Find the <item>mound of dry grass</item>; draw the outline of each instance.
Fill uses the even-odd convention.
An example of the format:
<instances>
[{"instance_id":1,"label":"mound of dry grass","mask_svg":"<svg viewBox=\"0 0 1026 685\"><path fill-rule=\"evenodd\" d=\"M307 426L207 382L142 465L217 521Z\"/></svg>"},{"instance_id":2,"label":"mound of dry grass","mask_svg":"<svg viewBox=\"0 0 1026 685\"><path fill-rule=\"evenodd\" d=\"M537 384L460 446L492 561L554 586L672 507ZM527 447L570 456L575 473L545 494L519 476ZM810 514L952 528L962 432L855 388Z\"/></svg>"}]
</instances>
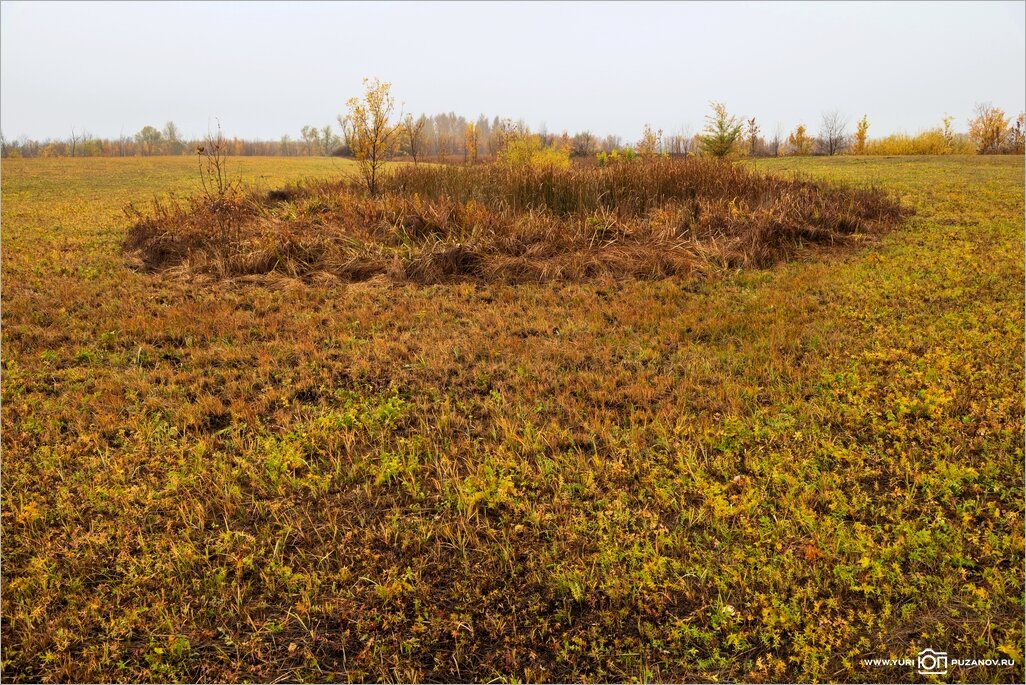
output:
<instances>
[{"instance_id":1,"label":"mound of dry grass","mask_svg":"<svg viewBox=\"0 0 1026 685\"><path fill-rule=\"evenodd\" d=\"M881 232L900 221L905 212L894 198L878 189L855 188L765 175L743 166L701 159L677 160L662 159L608 166L511 170L497 165L474 167L403 167L387 178L379 195L371 198L353 181L307 182L261 195L250 192L229 197L155 201L149 214L133 210L134 223L124 246L149 269L171 269L226 277L275 272L299 278L327 272L349 282L384 275L397 282L433 283L465 279L506 282L586 279L599 276L653 278L695 273L718 267L763 266L788 257L805 244L834 243Z\"/></svg>"}]
</instances>

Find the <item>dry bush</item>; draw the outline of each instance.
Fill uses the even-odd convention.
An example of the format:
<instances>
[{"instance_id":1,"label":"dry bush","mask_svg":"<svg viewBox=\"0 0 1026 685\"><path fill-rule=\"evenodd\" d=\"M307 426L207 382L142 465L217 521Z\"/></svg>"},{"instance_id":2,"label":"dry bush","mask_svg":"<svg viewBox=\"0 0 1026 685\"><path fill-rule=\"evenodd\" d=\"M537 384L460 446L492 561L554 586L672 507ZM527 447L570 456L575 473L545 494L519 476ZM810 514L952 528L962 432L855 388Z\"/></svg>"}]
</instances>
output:
<instances>
[{"instance_id":1,"label":"dry bush","mask_svg":"<svg viewBox=\"0 0 1026 685\"><path fill-rule=\"evenodd\" d=\"M149 269L176 269L222 277L275 272L298 278L326 272L350 282L384 275L398 282L434 283L463 279L509 282L585 279L598 276L655 278L699 272L718 267L763 266L787 257L806 244L831 243L880 232L900 221L905 212L894 198L877 189L845 187L760 174L744 166L705 159L657 159L605 166L544 166L404 167L383 179L377 197L353 180L304 182L260 196L253 193L217 203L205 197L155 202L151 213L134 212L126 247Z\"/></svg>"}]
</instances>

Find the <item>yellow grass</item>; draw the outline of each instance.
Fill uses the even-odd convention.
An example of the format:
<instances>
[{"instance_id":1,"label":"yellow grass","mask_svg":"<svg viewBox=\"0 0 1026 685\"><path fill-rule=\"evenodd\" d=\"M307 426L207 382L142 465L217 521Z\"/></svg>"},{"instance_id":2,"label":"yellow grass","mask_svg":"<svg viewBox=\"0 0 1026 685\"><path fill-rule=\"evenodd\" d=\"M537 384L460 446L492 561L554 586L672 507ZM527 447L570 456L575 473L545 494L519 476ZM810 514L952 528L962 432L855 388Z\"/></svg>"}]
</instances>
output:
<instances>
[{"instance_id":1,"label":"yellow grass","mask_svg":"<svg viewBox=\"0 0 1026 685\"><path fill-rule=\"evenodd\" d=\"M121 207L164 191L195 191L194 159L5 160L2 167L3 674L12 681L654 680L919 681L913 669L864 667L863 658L913 655L926 646L964 657L1014 659L1017 665L953 671L954 680L1023 680L1023 169L1020 157L759 160L760 169L885 185L917 211L907 225L862 248L806 254L772 268L731 271L714 279L411 286L305 284L288 279L200 284L131 269L120 248L129 224ZM270 188L305 175L330 176L346 169L335 159L238 159L243 175Z\"/></svg>"}]
</instances>

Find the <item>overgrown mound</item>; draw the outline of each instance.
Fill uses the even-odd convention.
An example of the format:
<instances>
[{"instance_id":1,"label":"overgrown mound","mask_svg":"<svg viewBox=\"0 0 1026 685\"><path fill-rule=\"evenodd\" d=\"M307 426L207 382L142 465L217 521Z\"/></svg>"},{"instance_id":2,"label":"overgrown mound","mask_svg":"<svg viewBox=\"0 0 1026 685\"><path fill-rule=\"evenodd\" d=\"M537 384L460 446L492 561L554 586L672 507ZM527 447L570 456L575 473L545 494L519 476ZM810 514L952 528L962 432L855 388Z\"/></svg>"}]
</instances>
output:
<instances>
[{"instance_id":1,"label":"overgrown mound","mask_svg":"<svg viewBox=\"0 0 1026 685\"><path fill-rule=\"evenodd\" d=\"M512 282L580 279L599 276L654 278L699 272L715 267L762 266L787 257L806 244L834 243L881 232L899 222L906 212L895 199L878 189L854 188L765 175L744 166L705 159L653 159L600 167L543 168L404 166L385 178L378 196L371 197L357 180L309 181L265 194L244 193L155 201L151 214L136 213L125 245L148 269L176 269L225 277L276 272L301 278L325 272L351 282L382 275L398 282L436 283L459 279Z\"/></svg>"}]
</instances>

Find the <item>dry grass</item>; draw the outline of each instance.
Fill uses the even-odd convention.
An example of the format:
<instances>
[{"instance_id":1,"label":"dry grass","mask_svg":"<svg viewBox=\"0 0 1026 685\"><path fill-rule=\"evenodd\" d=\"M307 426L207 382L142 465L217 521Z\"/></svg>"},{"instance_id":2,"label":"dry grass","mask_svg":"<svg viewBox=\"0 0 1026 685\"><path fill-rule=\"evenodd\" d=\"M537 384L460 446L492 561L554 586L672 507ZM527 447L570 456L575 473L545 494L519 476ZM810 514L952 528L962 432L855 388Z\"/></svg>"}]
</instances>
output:
<instances>
[{"instance_id":1,"label":"dry grass","mask_svg":"<svg viewBox=\"0 0 1026 685\"><path fill-rule=\"evenodd\" d=\"M916 209L909 221L857 250L828 249L764 269L739 269L697 281L684 279L354 287L334 278L302 283L283 277L203 281L130 269L121 250L128 230L121 207L173 188L184 196L197 190L195 159L4 159L2 195L2 591L3 682L920 682L914 668L864 666L865 657L911 657L927 646L963 658L1015 659L1017 665L952 669L951 682L1023 682L1023 169L1021 158L964 157L759 159L759 169L851 184L878 182ZM268 191L307 175L337 175L336 159L237 159L238 174Z\"/></svg>"},{"instance_id":2,"label":"dry grass","mask_svg":"<svg viewBox=\"0 0 1026 685\"><path fill-rule=\"evenodd\" d=\"M400 168L385 181L382 194L370 198L353 179L307 182L267 193L155 201L149 214L132 209L134 223L125 245L148 269L174 269L225 277L276 272L302 278L324 272L352 282L384 274L396 282L435 283L464 279L510 283L589 279L596 276L651 278L690 274L722 267L763 266L788 257L804 245L839 242L884 231L899 222L905 213L893 197L879 189L854 188L759 174L748 167L713 161L661 159L600 167L506 169L501 166Z\"/></svg>"}]
</instances>

